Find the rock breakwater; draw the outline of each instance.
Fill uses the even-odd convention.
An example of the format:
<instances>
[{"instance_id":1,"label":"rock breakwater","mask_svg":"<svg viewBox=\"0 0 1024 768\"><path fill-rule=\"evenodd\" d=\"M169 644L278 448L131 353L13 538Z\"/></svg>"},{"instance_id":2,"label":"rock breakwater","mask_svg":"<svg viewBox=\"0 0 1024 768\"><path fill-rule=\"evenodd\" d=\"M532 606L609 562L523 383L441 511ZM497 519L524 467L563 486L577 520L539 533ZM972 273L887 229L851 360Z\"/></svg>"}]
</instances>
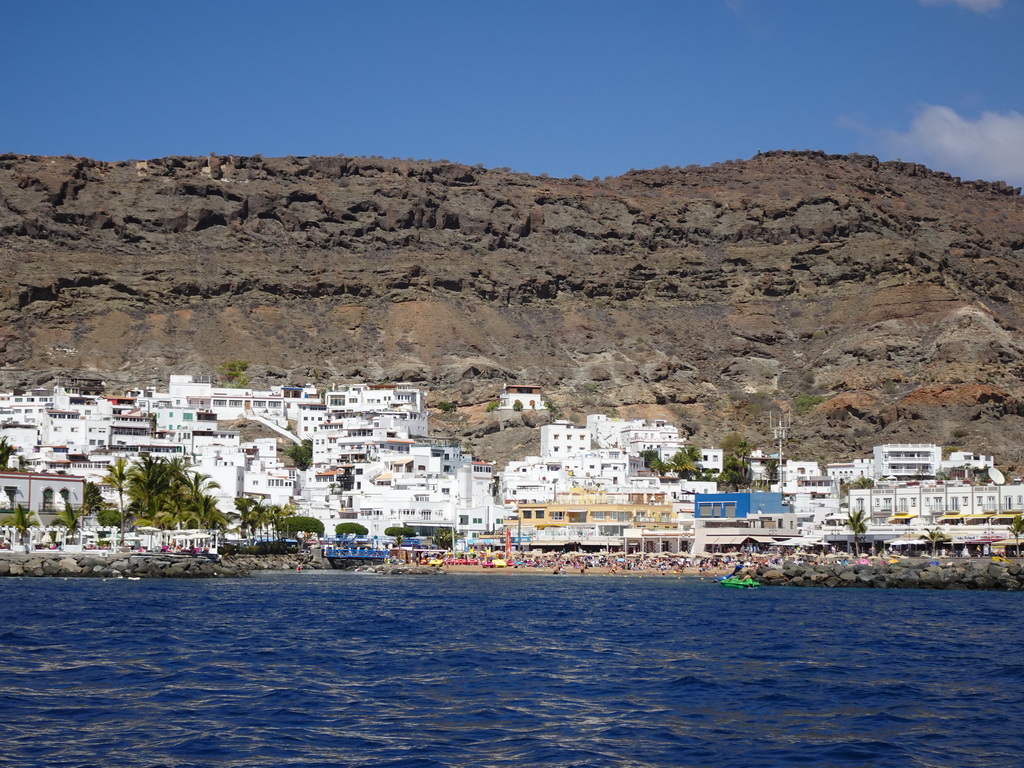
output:
<instances>
[{"instance_id":1,"label":"rock breakwater","mask_svg":"<svg viewBox=\"0 0 1024 768\"><path fill-rule=\"evenodd\" d=\"M49 552L45 553L5 553L0 556L0 576L23 577L48 577L151 578L206 578L246 576L249 570L241 565L216 561L206 557L163 554L143 555L134 554Z\"/></svg>"},{"instance_id":2,"label":"rock breakwater","mask_svg":"<svg viewBox=\"0 0 1024 768\"><path fill-rule=\"evenodd\" d=\"M380 564L376 565L360 566L350 570L354 572L382 575L443 575L446 573L442 569L431 566L410 565L404 564Z\"/></svg>"},{"instance_id":3,"label":"rock breakwater","mask_svg":"<svg viewBox=\"0 0 1024 768\"><path fill-rule=\"evenodd\" d=\"M920 589L966 590L993 590L1014 591L1024 589L1024 568L1018 563L1005 563L988 560L936 563L931 562L864 565L850 564L805 564L787 563L781 566L761 567L755 571L755 578L764 585L777 586L841 588Z\"/></svg>"},{"instance_id":4,"label":"rock breakwater","mask_svg":"<svg viewBox=\"0 0 1024 768\"><path fill-rule=\"evenodd\" d=\"M270 570L316 570L331 569L329 562L319 557L315 557L308 553L301 554L279 555L250 555L244 554L225 556L222 561L226 564L248 572Z\"/></svg>"}]
</instances>

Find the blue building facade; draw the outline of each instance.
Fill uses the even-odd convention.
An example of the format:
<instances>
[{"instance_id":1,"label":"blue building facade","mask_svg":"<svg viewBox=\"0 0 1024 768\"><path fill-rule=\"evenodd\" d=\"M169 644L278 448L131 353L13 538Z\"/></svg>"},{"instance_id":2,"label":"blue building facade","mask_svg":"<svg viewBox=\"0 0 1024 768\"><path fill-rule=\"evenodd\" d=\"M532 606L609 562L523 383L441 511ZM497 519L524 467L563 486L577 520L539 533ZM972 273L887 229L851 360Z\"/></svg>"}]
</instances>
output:
<instances>
[{"instance_id":1,"label":"blue building facade","mask_svg":"<svg viewBox=\"0 0 1024 768\"><path fill-rule=\"evenodd\" d=\"M695 518L712 519L744 518L757 514L784 514L790 510L782 504L783 500L781 493L761 492L741 493L695 494L694 511Z\"/></svg>"}]
</instances>

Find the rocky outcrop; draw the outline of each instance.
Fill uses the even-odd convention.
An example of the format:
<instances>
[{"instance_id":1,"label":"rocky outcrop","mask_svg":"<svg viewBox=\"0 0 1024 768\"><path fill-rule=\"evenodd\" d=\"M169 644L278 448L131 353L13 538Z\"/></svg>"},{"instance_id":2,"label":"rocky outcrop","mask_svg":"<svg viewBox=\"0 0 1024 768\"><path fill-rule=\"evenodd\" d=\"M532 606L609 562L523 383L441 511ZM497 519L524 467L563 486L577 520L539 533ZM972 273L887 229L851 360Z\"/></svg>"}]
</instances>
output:
<instances>
[{"instance_id":1,"label":"rocky outcrop","mask_svg":"<svg viewBox=\"0 0 1024 768\"><path fill-rule=\"evenodd\" d=\"M780 567L762 567L756 571L756 579L765 585L774 586L846 588L978 590L992 590L1015 591L1024 588L1024 569L1018 563L1001 563L989 560L973 560L961 562L948 562L936 565L930 562L875 565L845 565L840 563L820 565L787 563Z\"/></svg>"},{"instance_id":2,"label":"rocky outcrop","mask_svg":"<svg viewBox=\"0 0 1024 768\"><path fill-rule=\"evenodd\" d=\"M348 570L354 572L379 575L394 576L403 576L407 575L422 576L444 575L446 573L439 567L404 564L380 564L378 565L371 565L359 566Z\"/></svg>"},{"instance_id":3,"label":"rocky outcrop","mask_svg":"<svg viewBox=\"0 0 1024 768\"><path fill-rule=\"evenodd\" d=\"M541 384L554 409L572 419L591 411L672 420L707 445L736 430L755 443L769 438L769 412L792 409L803 394L824 400L793 423L790 455L837 460L881 442L950 442L1022 461L1016 447L1024 443L1024 204L1016 189L999 183L967 182L915 164L811 152L766 152L747 160L697 167L635 171L607 180L553 179L442 162L333 157L177 157L110 163L84 159L0 155L0 387L28 386L81 375L103 378L110 386L165 385L170 372L211 373L227 359L247 359L253 384L388 380L418 382L431 390L433 401L455 402L463 419L438 424L489 459L537 450L535 423L493 430L486 409L506 380Z\"/></svg>"},{"instance_id":4,"label":"rocky outcrop","mask_svg":"<svg viewBox=\"0 0 1024 768\"><path fill-rule=\"evenodd\" d=\"M329 562L320 558L314 558L308 553L286 555L253 555L237 554L224 557L222 562L246 572L274 570L278 571L321 570L331 569Z\"/></svg>"},{"instance_id":5,"label":"rocky outcrop","mask_svg":"<svg viewBox=\"0 0 1024 768\"><path fill-rule=\"evenodd\" d=\"M166 555L161 554L145 555L46 552L25 554L11 553L0 553L0 576L45 577L154 578L205 578L246 576L249 572L245 567L200 556Z\"/></svg>"}]
</instances>

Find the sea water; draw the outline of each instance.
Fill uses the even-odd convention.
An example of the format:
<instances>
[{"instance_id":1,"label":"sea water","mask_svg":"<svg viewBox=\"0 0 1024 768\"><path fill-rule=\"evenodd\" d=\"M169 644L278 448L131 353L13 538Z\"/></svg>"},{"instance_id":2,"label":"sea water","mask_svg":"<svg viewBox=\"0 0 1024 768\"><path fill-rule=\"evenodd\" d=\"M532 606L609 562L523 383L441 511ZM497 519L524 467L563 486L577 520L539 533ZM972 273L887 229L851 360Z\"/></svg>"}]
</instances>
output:
<instances>
[{"instance_id":1,"label":"sea water","mask_svg":"<svg viewBox=\"0 0 1024 768\"><path fill-rule=\"evenodd\" d=\"M1024 596L1016 593L797 589L729 590L695 578L534 574L377 577L334 572L272 573L234 580L1 579L0 584L0 766L416 766L894 766L1019 766L1024 745L1024 665L1020 653Z\"/></svg>"}]
</instances>

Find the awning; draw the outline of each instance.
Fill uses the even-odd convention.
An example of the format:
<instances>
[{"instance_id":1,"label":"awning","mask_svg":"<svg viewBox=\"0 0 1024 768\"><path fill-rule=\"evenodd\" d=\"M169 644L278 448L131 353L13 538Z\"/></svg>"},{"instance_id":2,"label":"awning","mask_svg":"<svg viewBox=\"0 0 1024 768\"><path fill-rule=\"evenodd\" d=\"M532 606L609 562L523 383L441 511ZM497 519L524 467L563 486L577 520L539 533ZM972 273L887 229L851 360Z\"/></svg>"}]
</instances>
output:
<instances>
[{"instance_id":1,"label":"awning","mask_svg":"<svg viewBox=\"0 0 1024 768\"><path fill-rule=\"evenodd\" d=\"M965 515L966 519L974 520L977 519L987 519L992 517L996 513L987 513L985 514L969 514Z\"/></svg>"},{"instance_id":2,"label":"awning","mask_svg":"<svg viewBox=\"0 0 1024 768\"><path fill-rule=\"evenodd\" d=\"M953 520L962 519L968 516L964 513L953 513L951 514L944 514L937 518L939 521L946 520Z\"/></svg>"},{"instance_id":3,"label":"awning","mask_svg":"<svg viewBox=\"0 0 1024 768\"><path fill-rule=\"evenodd\" d=\"M898 513L892 516L888 519L909 519L917 517L917 513Z\"/></svg>"},{"instance_id":4,"label":"awning","mask_svg":"<svg viewBox=\"0 0 1024 768\"><path fill-rule=\"evenodd\" d=\"M1024 537L1019 541L1011 538L990 542L986 542L993 546L1016 546L1019 544L1024 544Z\"/></svg>"},{"instance_id":5,"label":"awning","mask_svg":"<svg viewBox=\"0 0 1024 768\"><path fill-rule=\"evenodd\" d=\"M733 544L741 544L747 541L754 541L758 543L773 544L777 542L774 539L762 536L746 535L707 535L708 544L728 545Z\"/></svg>"},{"instance_id":6,"label":"awning","mask_svg":"<svg viewBox=\"0 0 1024 768\"><path fill-rule=\"evenodd\" d=\"M795 537L787 539L771 542L780 546L802 546L823 545L823 542L819 539L808 537Z\"/></svg>"}]
</instances>

